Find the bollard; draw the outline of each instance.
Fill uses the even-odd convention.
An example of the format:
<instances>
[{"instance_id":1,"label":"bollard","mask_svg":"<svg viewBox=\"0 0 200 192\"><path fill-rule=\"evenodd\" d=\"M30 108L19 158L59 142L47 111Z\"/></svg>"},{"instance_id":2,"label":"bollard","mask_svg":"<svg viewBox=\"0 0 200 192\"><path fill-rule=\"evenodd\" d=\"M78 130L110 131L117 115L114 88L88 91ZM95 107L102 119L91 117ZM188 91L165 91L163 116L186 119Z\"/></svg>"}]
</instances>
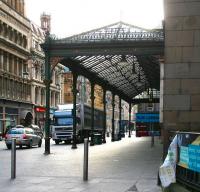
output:
<instances>
[{"instance_id":1,"label":"bollard","mask_svg":"<svg viewBox=\"0 0 200 192\"><path fill-rule=\"evenodd\" d=\"M84 157L83 172L83 180L86 181L88 180L88 138L85 138L84 141Z\"/></svg>"},{"instance_id":2,"label":"bollard","mask_svg":"<svg viewBox=\"0 0 200 192\"><path fill-rule=\"evenodd\" d=\"M12 139L12 143L11 154L11 179L15 179L16 177L16 139Z\"/></svg>"}]
</instances>

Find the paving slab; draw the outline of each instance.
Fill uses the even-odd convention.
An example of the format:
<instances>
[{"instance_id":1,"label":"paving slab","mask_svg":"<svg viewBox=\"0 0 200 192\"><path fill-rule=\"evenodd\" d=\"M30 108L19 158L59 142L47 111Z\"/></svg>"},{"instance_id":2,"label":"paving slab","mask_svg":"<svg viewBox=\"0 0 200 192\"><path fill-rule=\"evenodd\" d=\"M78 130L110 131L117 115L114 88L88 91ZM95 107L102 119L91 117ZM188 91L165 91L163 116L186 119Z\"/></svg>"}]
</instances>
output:
<instances>
[{"instance_id":1,"label":"paving slab","mask_svg":"<svg viewBox=\"0 0 200 192\"><path fill-rule=\"evenodd\" d=\"M155 141L155 146L151 148L151 138L136 138L133 134L131 138L125 137L121 141L111 142L109 137L106 144L89 147L89 160L88 181L84 182L83 179L83 144L78 144L78 148L76 150L72 150L70 145L60 144L62 145L56 145L51 141L51 155L44 155L44 142L41 148L34 147L30 149L25 148L21 149L17 149L17 166L16 179L12 180L10 178L10 150L7 150L3 141L0 142L0 192L48 192L46 191L57 192L162 192L161 188L157 186L157 179L158 167L160 166L162 157L162 145L160 140L156 136Z\"/></svg>"}]
</instances>

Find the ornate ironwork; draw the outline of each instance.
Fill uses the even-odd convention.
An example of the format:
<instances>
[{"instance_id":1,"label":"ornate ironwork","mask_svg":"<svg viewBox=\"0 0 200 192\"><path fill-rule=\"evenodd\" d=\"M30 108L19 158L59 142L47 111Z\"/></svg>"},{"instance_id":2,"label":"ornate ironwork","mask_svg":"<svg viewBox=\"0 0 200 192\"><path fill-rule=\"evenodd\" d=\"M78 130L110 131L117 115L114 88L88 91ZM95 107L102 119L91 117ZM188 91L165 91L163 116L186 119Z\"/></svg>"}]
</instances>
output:
<instances>
[{"instance_id":1,"label":"ornate ironwork","mask_svg":"<svg viewBox=\"0 0 200 192\"><path fill-rule=\"evenodd\" d=\"M119 22L101 28L76 35L55 41L55 43L80 43L97 42L116 41L142 41L140 40L147 41L160 41L164 40L164 35L162 30L161 29L155 30L150 30L131 25L127 24L123 22Z\"/></svg>"},{"instance_id":2,"label":"ornate ironwork","mask_svg":"<svg viewBox=\"0 0 200 192\"><path fill-rule=\"evenodd\" d=\"M154 56L157 55L164 54L164 35L162 29L150 30L127 24L123 22L119 22L104 27L62 39L51 39L44 44L43 47L46 52L50 51L52 59L59 58L58 60L75 72L86 77L97 84L102 86L108 90L113 91L123 99L130 103L135 96L145 91L147 87L159 89L160 76L159 63L159 59ZM125 58L125 62L121 61ZM55 66L57 62L52 65Z\"/></svg>"},{"instance_id":3,"label":"ornate ironwork","mask_svg":"<svg viewBox=\"0 0 200 192\"><path fill-rule=\"evenodd\" d=\"M63 58L64 57L51 57L50 60L51 67L51 71L53 71L56 66Z\"/></svg>"}]
</instances>

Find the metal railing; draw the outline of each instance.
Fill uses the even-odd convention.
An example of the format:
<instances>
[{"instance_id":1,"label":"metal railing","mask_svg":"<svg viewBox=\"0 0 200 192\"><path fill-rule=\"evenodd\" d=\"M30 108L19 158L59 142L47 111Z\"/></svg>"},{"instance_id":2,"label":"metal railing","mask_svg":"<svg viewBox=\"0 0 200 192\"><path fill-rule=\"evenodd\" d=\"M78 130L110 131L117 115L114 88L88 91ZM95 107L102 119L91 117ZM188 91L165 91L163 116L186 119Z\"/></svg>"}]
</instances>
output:
<instances>
[{"instance_id":1,"label":"metal railing","mask_svg":"<svg viewBox=\"0 0 200 192\"><path fill-rule=\"evenodd\" d=\"M195 191L195 192L200 191L200 173L184 168L178 165L177 164L176 172L176 176L177 182L178 182L186 186Z\"/></svg>"},{"instance_id":2,"label":"metal railing","mask_svg":"<svg viewBox=\"0 0 200 192\"><path fill-rule=\"evenodd\" d=\"M104 42L113 40L122 41L164 41L164 36L163 31L155 31L151 32L121 32L117 34L113 33L103 32L105 33L98 33L86 34L82 34L67 38L63 39L59 39L54 42L55 43L73 43L100 42Z\"/></svg>"}]
</instances>

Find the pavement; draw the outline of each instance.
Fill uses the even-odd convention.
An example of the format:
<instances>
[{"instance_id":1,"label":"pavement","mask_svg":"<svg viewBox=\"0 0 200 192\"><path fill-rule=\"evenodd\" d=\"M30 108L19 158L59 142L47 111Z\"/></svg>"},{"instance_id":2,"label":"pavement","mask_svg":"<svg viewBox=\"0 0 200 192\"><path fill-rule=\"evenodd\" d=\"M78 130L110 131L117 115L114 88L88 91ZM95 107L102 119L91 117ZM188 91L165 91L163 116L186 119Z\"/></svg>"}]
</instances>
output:
<instances>
[{"instance_id":1,"label":"pavement","mask_svg":"<svg viewBox=\"0 0 200 192\"><path fill-rule=\"evenodd\" d=\"M44 155L44 142L41 148L34 147L30 149L25 148L16 150L17 158L17 163L16 178L12 180L10 178L10 157L11 151L7 150L4 142L0 140L0 192L45 192L49 191L54 192L162 192L161 188L157 184L157 179L158 169L161 164L162 154L162 145L160 139L155 137L155 143L154 147L151 147L151 137L136 138L133 134L131 138L126 137L119 141L111 142L109 137L106 144L89 147L89 158L88 181L83 181L83 144L78 144L78 148L74 150L71 149L71 145L62 144L56 145L51 141L51 155Z\"/></svg>"}]
</instances>

